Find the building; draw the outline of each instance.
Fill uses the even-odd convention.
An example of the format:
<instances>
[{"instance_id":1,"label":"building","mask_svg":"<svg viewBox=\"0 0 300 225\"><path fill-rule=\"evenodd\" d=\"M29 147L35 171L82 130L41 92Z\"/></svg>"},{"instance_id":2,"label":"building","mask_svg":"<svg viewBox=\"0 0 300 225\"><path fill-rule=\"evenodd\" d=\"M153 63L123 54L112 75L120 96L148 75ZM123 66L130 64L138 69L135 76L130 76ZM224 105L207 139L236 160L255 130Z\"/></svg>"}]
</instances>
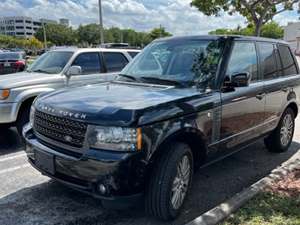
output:
<instances>
[{"instance_id":1,"label":"building","mask_svg":"<svg viewBox=\"0 0 300 225\"><path fill-rule=\"evenodd\" d=\"M290 43L291 47L298 52L300 51L300 22L290 22L292 23L287 23L289 24L285 27L284 28L284 40Z\"/></svg>"},{"instance_id":2,"label":"building","mask_svg":"<svg viewBox=\"0 0 300 225\"><path fill-rule=\"evenodd\" d=\"M41 27L43 23L48 24L57 24L57 21L53 20L45 19L34 19L30 17L20 16L15 16L11 17L6 17L0 18L0 34L8 35L13 36L25 38L29 38L33 36L37 30Z\"/></svg>"},{"instance_id":3,"label":"building","mask_svg":"<svg viewBox=\"0 0 300 225\"><path fill-rule=\"evenodd\" d=\"M62 19L59 19L59 24L66 26L69 26L69 20L64 18L60 18Z\"/></svg>"}]
</instances>

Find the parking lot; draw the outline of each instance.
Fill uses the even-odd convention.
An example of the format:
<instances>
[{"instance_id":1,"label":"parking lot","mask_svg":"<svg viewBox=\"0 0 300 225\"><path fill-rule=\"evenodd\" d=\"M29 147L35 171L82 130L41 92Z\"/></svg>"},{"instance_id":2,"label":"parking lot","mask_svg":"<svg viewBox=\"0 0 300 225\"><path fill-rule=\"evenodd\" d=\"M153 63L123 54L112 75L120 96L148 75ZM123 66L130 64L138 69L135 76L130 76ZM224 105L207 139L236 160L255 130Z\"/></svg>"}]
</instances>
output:
<instances>
[{"instance_id":1,"label":"parking lot","mask_svg":"<svg viewBox=\"0 0 300 225\"><path fill-rule=\"evenodd\" d=\"M21 224L94 224L108 225L112 224L116 225L121 224L142 224L146 225L159 224L169 224L147 217L144 213L142 205L122 211L106 210L101 207L101 202L83 194L79 193L50 180L34 170L27 162L24 151L24 147L20 142L15 130L1 130L0 143L0 179L2 184L0 191L0 225ZM212 208L250 185L266 175L272 170L286 161L296 157L300 158L298 151L300 147L300 121L297 121L297 128L294 141L289 152L282 154L276 154L268 153L264 147L262 141L223 160L202 169L195 174L193 187L191 191L182 214L173 224L175 225L183 224L193 219L202 213Z\"/></svg>"}]
</instances>

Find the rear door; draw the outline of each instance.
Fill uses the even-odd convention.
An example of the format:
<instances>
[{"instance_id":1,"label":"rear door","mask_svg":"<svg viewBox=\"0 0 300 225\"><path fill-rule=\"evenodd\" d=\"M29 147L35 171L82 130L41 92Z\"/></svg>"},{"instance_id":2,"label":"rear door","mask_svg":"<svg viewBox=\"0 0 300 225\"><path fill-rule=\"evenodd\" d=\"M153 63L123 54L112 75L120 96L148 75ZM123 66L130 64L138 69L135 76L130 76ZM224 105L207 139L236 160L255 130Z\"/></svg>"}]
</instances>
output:
<instances>
[{"instance_id":1,"label":"rear door","mask_svg":"<svg viewBox=\"0 0 300 225\"><path fill-rule=\"evenodd\" d=\"M226 72L226 77L228 78L237 73L249 73L252 78L248 87L238 87L231 90L222 91L222 106L221 143L225 143L221 147L231 148L243 143L259 135L259 127L264 121L264 116L265 98L263 94L263 88L264 84L259 75L258 68L258 57L255 42L249 41L236 41L233 47Z\"/></svg>"},{"instance_id":2,"label":"rear door","mask_svg":"<svg viewBox=\"0 0 300 225\"><path fill-rule=\"evenodd\" d=\"M122 52L103 52L103 57L106 70L107 73L117 73L121 71L129 62L129 61Z\"/></svg>"},{"instance_id":3,"label":"rear door","mask_svg":"<svg viewBox=\"0 0 300 225\"><path fill-rule=\"evenodd\" d=\"M287 102L287 96L291 90L291 81L288 77L297 74L297 68L294 61L288 46L282 45L278 45L270 43L260 43L258 44L260 55L260 62L262 73L265 83L266 104L265 111L267 129L271 130L275 128L279 120Z\"/></svg>"}]
</instances>

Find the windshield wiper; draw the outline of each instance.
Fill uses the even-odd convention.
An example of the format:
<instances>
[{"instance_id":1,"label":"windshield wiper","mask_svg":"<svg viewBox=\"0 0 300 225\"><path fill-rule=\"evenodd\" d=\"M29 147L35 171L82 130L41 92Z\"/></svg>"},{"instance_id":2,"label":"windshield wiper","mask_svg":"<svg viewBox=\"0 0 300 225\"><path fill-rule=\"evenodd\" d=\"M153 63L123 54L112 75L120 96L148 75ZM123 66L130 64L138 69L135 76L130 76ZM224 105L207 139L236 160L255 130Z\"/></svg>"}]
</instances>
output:
<instances>
[{"instance_id":1,"label":"windshield wiper","mask_svg":"<svg viewBox=\"0 0 300 225\"><path fill-rule=\"evenodd\" d=\"M141 78L141 79L147 81L156 83L161 84L171 85L182 86L186 86L183 84L184 83L176 80L165 79L154 77L148 77L144 76L142 77Z\"/></svg>"},{"instance_id":2,"label":"windshield wiper","mask_svg":"<svg viewBox=\"0 0 300 225\"><path fill-rule=\"evenodd\" d=\"M124 74L118 74L118 76L133 80L133 81L137 81L139 80L135 77L130 75Z\"/></svg>"},{"instance_id":3,"label":"windshield wiper","mask_svg":"<svg viewBox=\"0 0 300 225\"><path fill-rule=\"evenodd\" d=\"M36 70L31 70L30 72L44 73L50 74L50 72L44 70L38 69Z\"/></svg>"}]
</instances>

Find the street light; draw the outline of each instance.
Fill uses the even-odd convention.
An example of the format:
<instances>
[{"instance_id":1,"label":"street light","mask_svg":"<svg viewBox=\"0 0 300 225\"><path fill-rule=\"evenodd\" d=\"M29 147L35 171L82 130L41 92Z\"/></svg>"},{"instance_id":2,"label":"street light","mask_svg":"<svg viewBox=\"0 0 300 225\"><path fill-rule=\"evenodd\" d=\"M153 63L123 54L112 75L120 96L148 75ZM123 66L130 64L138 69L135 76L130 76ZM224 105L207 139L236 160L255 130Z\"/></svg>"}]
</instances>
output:
<instances>
[{"instance_id":1,"label":"street light","mask_svg":"<svg viewBox=\"0 0 300 225\"><path fill-rule=\"evenodd\" d=\"M104 43L104 38L103 29L103 25L102 10L102 0L100 0L98 1L99 7L99 14L100 30L100 44L103 45Z\"/></svg>"}]
</instances>

